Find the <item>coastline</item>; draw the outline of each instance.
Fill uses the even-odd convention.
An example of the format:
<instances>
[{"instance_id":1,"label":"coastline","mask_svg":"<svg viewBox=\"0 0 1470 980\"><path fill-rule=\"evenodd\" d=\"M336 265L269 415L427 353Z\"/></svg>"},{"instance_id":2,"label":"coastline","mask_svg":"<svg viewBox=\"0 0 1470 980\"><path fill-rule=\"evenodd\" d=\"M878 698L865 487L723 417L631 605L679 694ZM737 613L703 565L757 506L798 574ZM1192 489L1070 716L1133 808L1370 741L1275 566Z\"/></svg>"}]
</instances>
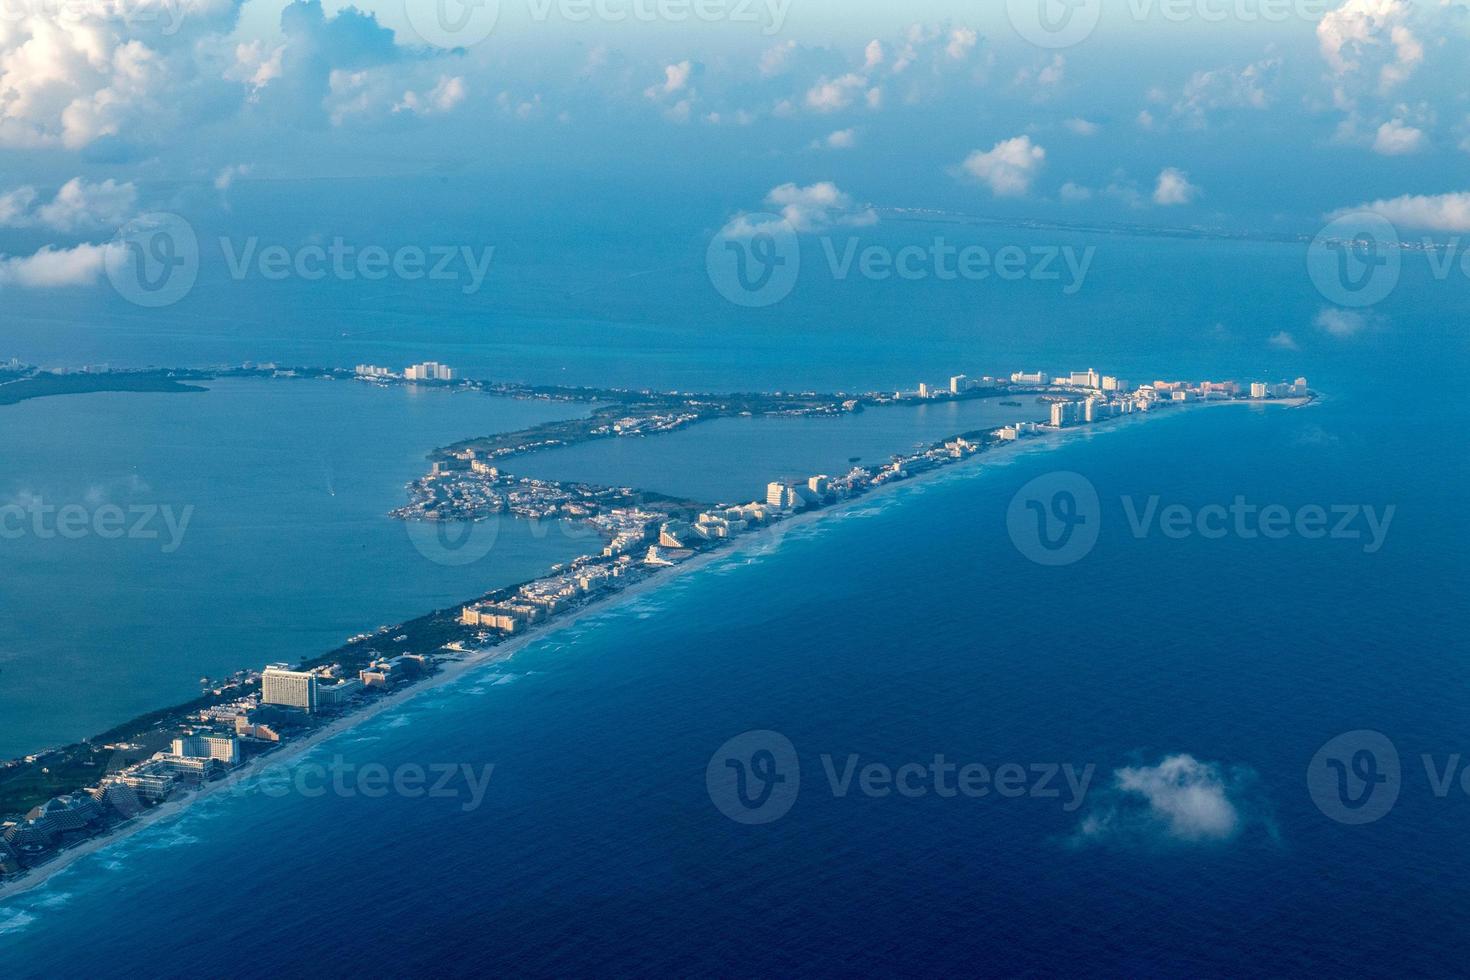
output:
<instances>
[{"instance_id":1,"label":"coastline","mask_svg":"<svg viewBox=\"0 0 1470 980\"><path fill-rule=\"evenodd\" d=\"M897 490L972 471L983 464L1031 451L1048 450L1079 436L1136 427L1156 418L1153 414L1136 414L1107 426L1066 428L1021 441L1001 443L951 464L878 486L867 493L824 508L799 513L733 540L729 546L706 552L634 584L601 601L590 603L531 631L487 649L450 662L427 679L382 696L369 705L342 716L306 736L292 741L279 751L263 754L220 780L162 804L106 834L64 850L46 864L13 881L0 884L0 905L46 884L84 858L103 851L143 831L183 815L194 803L236 786L258 774L265 766L293 761L319 745L408 702L423 693L441 688L488 666L507 661L531 644L552 636L592 616L611 611L675 579L780 539L793 530L863 506ZM1236 400L1195 402L1181 407L1187 410L1216 405L1252 405L1298 409L1314 403L1316 396L1263 402Z\"/></svg>"}]
</instances>

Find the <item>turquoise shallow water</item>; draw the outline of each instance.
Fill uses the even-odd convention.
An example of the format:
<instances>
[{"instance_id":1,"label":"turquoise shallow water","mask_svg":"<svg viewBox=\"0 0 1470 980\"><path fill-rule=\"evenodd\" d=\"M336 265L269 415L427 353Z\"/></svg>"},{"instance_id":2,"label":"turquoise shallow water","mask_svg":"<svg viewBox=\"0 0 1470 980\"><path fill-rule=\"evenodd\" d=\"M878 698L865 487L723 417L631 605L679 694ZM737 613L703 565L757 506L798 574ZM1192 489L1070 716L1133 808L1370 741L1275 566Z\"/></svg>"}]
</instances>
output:
<instances>
[{"instance_id":1,"label":"turquoise shallow water","mask_svg":"<svg viewBox=\"0 0 1470 980\"><path fill-rule=\"evenodd\" d=\"M416 547L405 526L385 515L406 500L403 484L424 471L427 451L453 440L576 413L581 407L334 382L225 380L203 394L103 394L35 400L0 409L0 506L37 500L50 507L81 506L89 516L108 506L123 508L129 530L154 507L169 507L182 533L171 533L159 510L140 530L155 537L104 537L89 520L85 536L65 538L54 521L11 523L0 545L0 758L94 734L147 711L195 696L198 677L325 652L349 636L536 574L585 548L555 525L538 527L509 519L497 523L494 552L470 566L441 566Z\"/></svg>"}]
</instances>

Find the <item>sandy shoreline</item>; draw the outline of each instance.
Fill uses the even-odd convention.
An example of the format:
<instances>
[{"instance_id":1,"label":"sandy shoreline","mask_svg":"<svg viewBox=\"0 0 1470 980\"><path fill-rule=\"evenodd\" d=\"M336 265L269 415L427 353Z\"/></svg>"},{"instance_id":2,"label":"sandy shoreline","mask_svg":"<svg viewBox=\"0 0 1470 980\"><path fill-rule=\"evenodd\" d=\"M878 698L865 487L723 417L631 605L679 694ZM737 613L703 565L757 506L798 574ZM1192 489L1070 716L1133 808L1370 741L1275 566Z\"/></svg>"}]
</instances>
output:
<instances>
[{"instance_id":1,"label":"sandy shoreline","mask_svg":"<svg viewBox=\"0 0 1470 980\"><path fill-rule=\"evenodd\" d=\"M705 553L626 588L603 601L594 602L527 633L479 653L449 663L424 681L381 697L372 704L340 718L277 751L261 756L222 779L157 807L108 834L67 849L45 865L10 883L0 885L0 904L41 886L85 857L100 852L144 830L181 815L195 802L235 787L267 766L292 761L311 749L429 691L436 690L482 668L508 660L524 648L568 628L590 616L611 612L633 599L675 579L780 538L793 529L860 507L899 488L910 487L961 472L1028 449L1054 445L1078 435L1120 430L1158 417L1149 412L1116 419L1114 425L1076 427L1047 433L1026 440L999 444L966 459L899 481L887 483L861 496L820 510L798 514L734 540L730 546ZM1299 408L1312 402L1311 398L1259 402L1239 400L1189 403L1186 408L1225 405L1254 405Z\"/></svg>"}]
</instances>

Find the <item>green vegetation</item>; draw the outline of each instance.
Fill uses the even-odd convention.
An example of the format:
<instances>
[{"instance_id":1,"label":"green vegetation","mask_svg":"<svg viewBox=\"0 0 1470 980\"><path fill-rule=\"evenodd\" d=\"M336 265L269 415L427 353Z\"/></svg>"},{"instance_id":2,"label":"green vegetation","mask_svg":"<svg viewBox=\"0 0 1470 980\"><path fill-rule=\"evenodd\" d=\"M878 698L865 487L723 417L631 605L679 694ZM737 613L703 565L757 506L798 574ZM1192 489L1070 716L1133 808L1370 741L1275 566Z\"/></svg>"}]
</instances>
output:
<instances>
[{"instance_id":1,"label":"green vegetation","mask_svg":"<svg viewBox=\"0 0 1470 980\"><path fill-rule=\"evenodd\" d=\"M84 393L111 392L185 393L206 391L200 386L182 383L179 379L206 380L212 376L202 372L158 371L116 372L89 374L55 374L43 372L15 381L0 385L0 406L9 405L36 398Z\"/></svg>"}]
</instances>

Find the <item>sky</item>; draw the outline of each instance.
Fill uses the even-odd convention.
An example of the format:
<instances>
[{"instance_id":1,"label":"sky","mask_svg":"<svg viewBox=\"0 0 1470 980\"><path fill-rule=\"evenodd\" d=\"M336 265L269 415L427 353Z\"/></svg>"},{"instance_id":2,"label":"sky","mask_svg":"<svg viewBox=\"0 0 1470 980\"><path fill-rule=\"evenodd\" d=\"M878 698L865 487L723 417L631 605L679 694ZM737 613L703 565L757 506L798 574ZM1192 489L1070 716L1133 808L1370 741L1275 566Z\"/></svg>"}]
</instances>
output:
<instances>
[{"instance_id":1,"label":"sky","mask_svg":"<svg viewBox=\"0 0 1470 980\"><path fill-rule=\"evenodd\" d=\"M304 181L299 207L312 208L311 180L401 179L404 195L362 203L387 226L411 215L414 182L463 177L537 189L538 203L557 224L601 194L657 210L663 200L696 193L727 219L749 212L781 213L800 233L873 221L874 208L940 209L991 217L1313 235L1334 214L1370 207L1406 233L1448 238L1470 230L1470 0L999 0L984 4L924 0L900 4L827 0L478 0L375 0L359 5L309 0L9 0L0 20L0 290L79 290L100 285L109 243L128 221L162 210L223 224L250 222L231 202L242 182Z\"/></svg>"}]
</instances>

